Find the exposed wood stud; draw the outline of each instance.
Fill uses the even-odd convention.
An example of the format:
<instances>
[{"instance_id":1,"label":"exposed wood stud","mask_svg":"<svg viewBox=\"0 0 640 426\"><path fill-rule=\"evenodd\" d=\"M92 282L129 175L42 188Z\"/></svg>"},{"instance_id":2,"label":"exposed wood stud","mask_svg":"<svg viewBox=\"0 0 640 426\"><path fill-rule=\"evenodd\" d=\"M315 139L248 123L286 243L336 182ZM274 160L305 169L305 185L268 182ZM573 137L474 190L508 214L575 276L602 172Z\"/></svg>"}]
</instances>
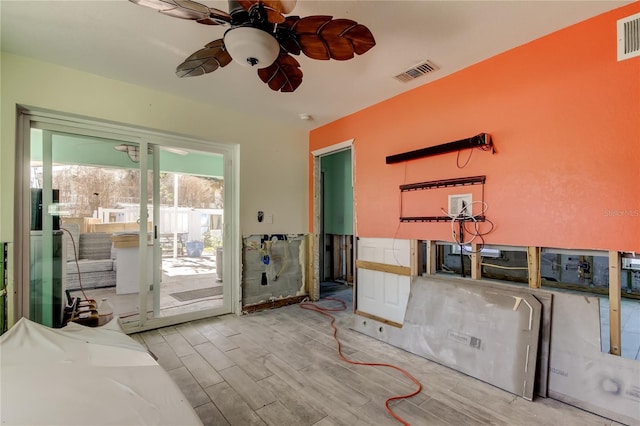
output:
<instances>
[{"instance_id":1,"label":"exposed wood stud","mask_svg":"<svg viewBox=\"0 0 640 426\"><path fill-rule=\"evenodd\" d=\"M610 334L610 354L620 356L621 354L621 314L620 310L621 300L620 266L621 262L620 253L616 251L609 251L609 312Z\"/></svg>"},{"instance_id":2,"label":"exposed wood stud","mask_svg":"<svg viewBox=\"0 0 640 426\"><path fill-rule=\"evenodd\" d=\"M315 274L315 263L314 261L316 253L314 247L314 242L316 241L316 237L312 234L308 234L306 238L306 244L307 248L306 255L306 288L308 293L311 300L319 300L319 282L317 282Z\"/></svg>"},{"instance_id":3,"label":"exposed wood stud","mask_svg":"<svg viewBox=\"0 0 640 426\"><path fill-rule=\"evenodd\" d=\"M528 274L528 284L530 288L541 288L540 265L540 261L541 247L536 247L531 246L527 248Z\"/></svg>"},{"instance_id":4,"label":"exposed wood stud","mask_svg":"<svg viewBox=\"0 0 640 426\"><path fill-rule=\"evenodd\" d=\"M410 272L411 276L415 276L419 275L419 267L418 269L419 261L419 241L414 239L410 240Z\"/></svg>"},{"instance_id":5,"label":"exposed wood stud","mask_svg":"<svg viewBox=\"0 0 640 426\"><path fill-rule=\"evenodd\" d=\"M471 263L470 268L471 266L471 278L475 280L479 280L482 276L481 267L481 256L479 252L481 248L480 245L474 242L472 244Z\"/></svg>"}]
</instances>

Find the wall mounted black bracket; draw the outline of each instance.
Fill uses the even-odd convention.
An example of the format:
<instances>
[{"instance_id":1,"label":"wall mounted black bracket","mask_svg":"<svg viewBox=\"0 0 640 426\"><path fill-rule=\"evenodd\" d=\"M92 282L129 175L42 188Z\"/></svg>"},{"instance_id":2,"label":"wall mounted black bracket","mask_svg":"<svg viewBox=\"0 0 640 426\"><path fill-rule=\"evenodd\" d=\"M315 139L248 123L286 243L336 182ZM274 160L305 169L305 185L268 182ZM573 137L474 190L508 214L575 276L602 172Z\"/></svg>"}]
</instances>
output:
<instances>
[{"instance_id":1,"label":"wall mounted black bracket","mask_svg":"<svg viewBox=\"0 0 640 426\"><path fill-rule=\"evenodd\" d=\"M482 202L484 202L484 185L487 177L483 175L481 176L477 176L447 179L400 185L400 191L402 192L440 188L453 187L460 186L473 185L482 184ZM410 217L400 216L400 222L450 222L453 218L449 216L434 216ZM472 221L485 222L485 215L480 215L473 218L467 216L454 219L457 221Z\"/></svg>"},{"instance_id":2,"label":"wall mounted black bracket","mask_svg":"<svg viewBox=\"0 0 640 426\"><path fill-rule=\"evenodd\" d=\"M451 222L452 218L448 216L425 216L423 217L401 217L399 221L403 222ZM474 219L467 217L455 218L456 221L462 221L469 222L474 221ZM476 222L483 222L486 220L484 215L474 217Z\"/></svg>"},{"instance_id":3,"label":"wall mounted black bracket","mask_svg":"<svg viewBox=\"0 0 640 426\"><path fill-rule=\"evenodd\" d=\"M386 157L386 164L392 164L430 156L452 152L459 151L463 149L479 148L483 150L490 150L493 154L495 151L490 134L485 133L481 133L473 137L443 144L420 149L403 153L392 155Z\"/></svg>"},{"instance_id":4,"label":"wall mounted black bracket","mask_svg":"<svg viewBox=\"0 0 640 426\"><path fill-rule=\"evenodd\" d=\"M484 184L486 180L486 176L482 175L482 176L465 177L423 182L410 184L400 185L401 192L428 189L450 187L470 185L480 184Z\"/></svg>"}]
</instances>

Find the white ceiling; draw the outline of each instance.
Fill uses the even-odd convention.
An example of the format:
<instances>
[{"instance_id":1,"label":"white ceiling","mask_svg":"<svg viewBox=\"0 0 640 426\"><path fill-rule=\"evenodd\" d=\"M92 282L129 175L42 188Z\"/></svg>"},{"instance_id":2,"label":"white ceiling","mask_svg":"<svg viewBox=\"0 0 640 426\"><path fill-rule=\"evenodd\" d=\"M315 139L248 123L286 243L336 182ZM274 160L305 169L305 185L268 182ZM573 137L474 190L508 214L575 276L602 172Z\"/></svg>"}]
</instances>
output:
<instances>
[{"instance_id":1,"label":"white ceiling","mask_svg":"<svg viewBox=\"0 0 640 426\"><path fill-rule=\"evenodd\" d=\"M169 17L125 0L49 0L27 1L0 0L1 32L1 47L4 51L214 104L221 104L248 116L261 115L288 125L314 128L459 70L554 31L623 5L630 1L370 1L323 1L299 0L291 15L330 15L354 20L368 26L378 43L368 52L349 61L316 61L302 55L298 57L304 76L302 85L293 93L272 92L258 77L255 70L232 63L207 75L181 79L175 76L175 67L191 54L209 42L222 37L226 27L200 25L195 22ZM441 68L409 83L400 83L393 77L427 58ZM201 1L208 6L227 11L226 1ZM309 121L299 120L302 112L314 117Z\"/></svg>"}]
</instances>

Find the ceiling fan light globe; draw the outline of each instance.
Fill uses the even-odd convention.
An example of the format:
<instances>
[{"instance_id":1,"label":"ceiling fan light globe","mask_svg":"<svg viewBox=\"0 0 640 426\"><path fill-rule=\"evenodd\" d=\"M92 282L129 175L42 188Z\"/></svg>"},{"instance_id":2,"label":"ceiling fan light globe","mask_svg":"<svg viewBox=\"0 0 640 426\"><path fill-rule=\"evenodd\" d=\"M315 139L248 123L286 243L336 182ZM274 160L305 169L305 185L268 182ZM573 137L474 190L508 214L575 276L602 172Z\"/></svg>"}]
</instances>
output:
<instances>
[{"instance_id":1,"label":"ceiling fan light globe","mask_svg":"<svg viewBox=\"0 0 640 426\"><path fill-rule=\"evenodd\" d=\"M275 61L279 54L280 48L279 44L275 38L270 34L262 30L251 27L238 27L229 29L225 34L224 39L225 48L234 61L246 67L264 68L269 66Z\"/></svg>"}]
</instances>

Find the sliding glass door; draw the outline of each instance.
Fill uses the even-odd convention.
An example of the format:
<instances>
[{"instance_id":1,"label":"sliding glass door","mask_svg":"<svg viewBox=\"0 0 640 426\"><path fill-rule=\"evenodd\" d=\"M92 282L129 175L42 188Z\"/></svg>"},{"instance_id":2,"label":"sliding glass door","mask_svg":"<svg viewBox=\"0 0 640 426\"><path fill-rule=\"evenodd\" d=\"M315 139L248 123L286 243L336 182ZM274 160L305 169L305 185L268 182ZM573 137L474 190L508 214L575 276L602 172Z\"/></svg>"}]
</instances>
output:
<instances>
[{"instance_id":1,"label":"sliding glass door","mask_svg":"<svg viewBox=\"0 0 640 426\"><path fill-rule=\"evenodd\" d=\"M60 327L70 320L88 325L95 325L103 320L107 305L128 330L138 330L232 311L232 293L237 265L224 252L233 246L228 234L230 206L226 206L230 171L225 169L229 153L204 150L196 144L157 136L117 134L30 120L24 151L28 159L28 176L21 194L30 200L21 204L30 221L21 221L22 235L28 235L27 244L21 246L28 260L22 269L28 280L23 292L23 309L32 320L54 327ZM225 274L225 261L229 272Z\"/></svg>"},{"instance_id":2,"label":"sliding glass door","mask_svg":"<svg viewBox=\"0 0 640 426\"><path fill-rule=\"evenodd\" d=\"M164 149L155 145L152 150L159 155L153 157L154 164L149 174L152 204L150 214L155 241L153 246L155 263L152 270L160 273L153 279L152 304L148 316L154 318L177 315L212 308L223 309L225 299L223 242L224 216L224 163L222 155L202 152L190 152L179 149Z\"/></svg>"}]
</instances>

